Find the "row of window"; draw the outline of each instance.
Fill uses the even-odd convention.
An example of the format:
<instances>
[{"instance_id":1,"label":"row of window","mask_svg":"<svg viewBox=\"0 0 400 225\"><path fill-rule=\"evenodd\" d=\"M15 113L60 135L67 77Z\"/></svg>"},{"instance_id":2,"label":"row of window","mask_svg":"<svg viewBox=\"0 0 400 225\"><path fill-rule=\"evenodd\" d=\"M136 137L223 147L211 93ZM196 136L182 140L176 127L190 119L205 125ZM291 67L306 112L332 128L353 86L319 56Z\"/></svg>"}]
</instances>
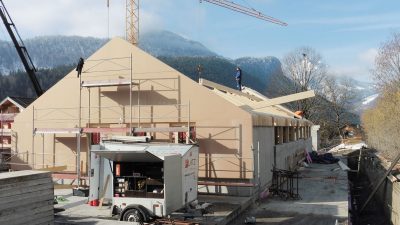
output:
<instances>
[{"instance_id":1,"label":"row of window","mask_svg":"<svg viewBox=\"0 0 400 225\"><path fill-rule=\"evenodd\" d=\"M307 126L296 127L292 126L276 126L274 130L275 141L275 145L291 142L301 139L306 139L310 137L311 135L311 127Z\"/></svg>"},{"instance_id":2,"label":"row of window","mask_svg":"<svg viewBox=\"0 0 400 225\"><path fill-rule=\"evenodd\" d=\"M11 129L12 123L10 122L0 121L0 129Z\"/></svg>"}]
</instances>

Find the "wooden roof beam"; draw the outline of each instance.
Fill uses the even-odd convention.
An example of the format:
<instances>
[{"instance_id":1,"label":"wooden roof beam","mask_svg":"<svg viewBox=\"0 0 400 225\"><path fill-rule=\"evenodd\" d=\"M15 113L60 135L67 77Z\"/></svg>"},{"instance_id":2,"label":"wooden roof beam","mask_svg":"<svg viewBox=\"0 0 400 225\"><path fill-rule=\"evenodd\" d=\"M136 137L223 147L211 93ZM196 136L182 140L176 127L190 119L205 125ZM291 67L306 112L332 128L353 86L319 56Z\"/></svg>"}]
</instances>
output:
<instances>
[{"instance_id":1,"label":"wooden roof beam","mask_svg":"<svg viewBox=\"0 0 400 225\"><path fill-rule=\"evenodd\" d=\"M268 101L266 101L255 103L251 106L255 109L254 110L263 108L271 106L278 105L291 102L309 98L314 97L315 97L315 93L312 89L311 91L302 92L294 94L284 96L271 99L268 99Z\"/></svg>"},{"instance_id":2,"label":"wooden roof beam","mask_svg":"<svg viewBox=\"0 0 400 225\"><path fill-rule=\"evenodd\" d=\"M240 96L243 96L255 101L260 102L258 101L262 101L262 99L256 96L245 93L238 90L233 89L219 84L211 81L209 81L203 78L200 78L199 80L199 84L203 86L209 87L215 89L222 91Z\"/></svg>"}]
</instances>

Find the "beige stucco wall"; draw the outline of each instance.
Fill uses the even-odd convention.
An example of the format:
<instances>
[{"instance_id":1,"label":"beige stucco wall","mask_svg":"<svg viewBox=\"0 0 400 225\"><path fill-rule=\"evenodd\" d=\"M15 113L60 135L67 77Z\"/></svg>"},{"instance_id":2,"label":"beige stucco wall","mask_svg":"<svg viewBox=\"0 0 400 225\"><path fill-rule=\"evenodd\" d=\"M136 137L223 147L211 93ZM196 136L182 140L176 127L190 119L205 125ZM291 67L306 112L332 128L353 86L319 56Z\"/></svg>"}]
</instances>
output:
<instances>
[{"instance_id":1,"label":"beige stucco wall","mask_svg":"<svg viewBox=\"0 0 400 225\"><path fill-rule=\"evenodd\" d=\"M190 104L190 121L196 123L196 136L199 140L200 148L200 177L227 178L252 178L252 132L251 115L220 97L158 60L123 40L117 38L108 43L86 61L81 80L100 80L126 78L130 78L130 58L105 61L89 61L108 58L133 57L132 64L134 81L141 83L139 92L137 87L133 87L132 100L134 106L132 115L133 126L138 126L140 113L140 126L146 126L149 122L168 123L180 121L187 123L188 107L179 108L170 104ZM92 88L89 95L89 89L82 88L80 97L80 79L75 76L77 72L73 71L33 103L23 112L15 118L14 132L18 135L14 149L20 152L28 151L28 162L32 168L34 154L36 167L59 165L68 165L68 171L74 171L76 164L75 160L76 140L74 134L46 134L43 141L42 135L35 135L34 142L32 133L33 127L40 128L70 128L79 127L79 102L81 98L81 126L86 126L89 122L90 113L90 123L112 124L113 127L123 126L130 121L129 92L129 87L112 87ZM86 138L82 138L82 144L81 163L85 172L87 144ZM168 138L167 134L158 134L156 138ZM43 151L45 155L44 162L42 155ZM141 105L139 113L138 103ZM19 158L15 161L24 161ZM35 117L33 126L33 116ZM145 119L150 117L154 119Z\"/></svg>"}]
</instances>

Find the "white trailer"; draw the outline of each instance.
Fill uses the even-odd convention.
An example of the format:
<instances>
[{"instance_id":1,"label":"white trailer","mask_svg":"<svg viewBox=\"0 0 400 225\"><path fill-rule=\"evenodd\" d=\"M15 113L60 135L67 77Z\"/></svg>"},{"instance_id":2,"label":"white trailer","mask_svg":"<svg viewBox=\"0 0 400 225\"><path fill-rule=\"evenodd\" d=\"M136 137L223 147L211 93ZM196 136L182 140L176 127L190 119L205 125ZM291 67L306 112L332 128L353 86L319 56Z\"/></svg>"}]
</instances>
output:
<instances>
[{"instance_id":1,"label":"white trailer","mask_svg":"<svg viewBox=\"0 0 400 225\"><path fill-rule=\"evenodd\" d=\"M97 148L92 148L92 153L96 154L102 158L110 160L110 167L112 171L111 187L112 191L112 213L119 216L120 220L142 222L146 222L158 217L164 217L197 199L198 163L198 146L194 145L177 144L161 143L163 144L143 143L110 143L104 142ZM99 187L93 187L91 182L91 198L95 198L99 194L97 190L101 189L101 182L93 182L93 185L99 185ZM96 175L99 174L100 180L104 180L105 173L101 171L97 173L98 168L92 168L92 174ZM98 163L92 164L96 167Z\"/></svg>"}]
</instances>

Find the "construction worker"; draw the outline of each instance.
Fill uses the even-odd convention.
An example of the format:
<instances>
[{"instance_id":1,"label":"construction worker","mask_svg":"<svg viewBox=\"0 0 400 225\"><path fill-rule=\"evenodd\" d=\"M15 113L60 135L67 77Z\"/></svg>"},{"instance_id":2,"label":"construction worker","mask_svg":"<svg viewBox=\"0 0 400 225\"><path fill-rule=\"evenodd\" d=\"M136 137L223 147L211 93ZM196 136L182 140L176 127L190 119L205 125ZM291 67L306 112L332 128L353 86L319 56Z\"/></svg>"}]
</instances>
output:
<instances>
[{"instance_id":1,"label":"construction worker","mask_svg":"<svg viewBox=\"0 0 400 225\"><path fill-rule=\"evenodd\" d=\"M76 69L77 73L77 77L79 78L82 72L82 71L84 64L84 59L81 57L78 62Z\"/></svg>"},{"instance_id":2,"label":"construction worker","mask_svg":"<svg viewBox=\"0 0 400 225\"><path fill-rule=\"evenodd\" d=\"M236 71L236 73L235 78L237 83L237 87L240 92L242 89L241 79L242 77L242 71L239 66L238 68L237 66Z\"/></svg>"},{"instance_id":3,"label":"construction worker","mask_svg":"<svg viewBox=\"0 0 400 225\"><path fill-rule=\"evenodd\" d=\"M298 117L303 118L304 116L304 112L300 110L298 111L295 112L295 113ZM296 117L295 116L295 118L296 118Z\"/></svg>"}]
</instances>

